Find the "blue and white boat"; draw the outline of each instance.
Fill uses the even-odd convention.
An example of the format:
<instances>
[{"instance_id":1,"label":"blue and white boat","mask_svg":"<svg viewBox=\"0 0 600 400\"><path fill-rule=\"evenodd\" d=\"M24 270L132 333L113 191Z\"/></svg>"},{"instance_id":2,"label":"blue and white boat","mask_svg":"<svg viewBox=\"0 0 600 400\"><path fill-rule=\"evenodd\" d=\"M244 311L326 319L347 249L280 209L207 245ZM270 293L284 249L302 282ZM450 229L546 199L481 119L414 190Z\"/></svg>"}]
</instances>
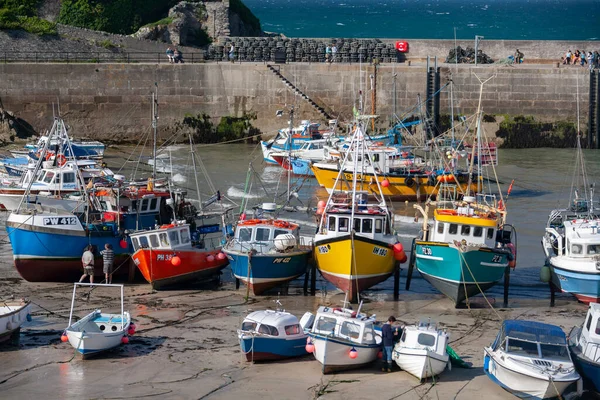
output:
<instances>
[{"instance_id":1,"label":"blue and white boat","mask_svg":"<svg viewBox=\"0 0 600 400\"><path fill-rule=\"evenodd\" d=\"M584 323L580 326L573 327L568 337L568 341L569 347L573 361L578 371L584 379L584 383L589 384L591 389L596 392L600 392L600 304L594 303L590 303L589 308Z\"/></svg>"},{"instance_id":2,"label":"blue and white boat","mask_svg":"<svg viewBox=\"0 0 600 400\"><path fill-rule=\"evenodd\" d=\"M73 348L85 358L114 348L124 343L128 343L128 336L135 333L135 326L131 322L130 312L124 311L123 298L123 285L117 284L97 284L75 283L68 326L65 330L61 339L63 341L67 340ZM77 321L72 323L75 304L75 299L77 287L104 288L112 287L116 288L120 288L121 302L120 313L106 313L98 309L90 313Z\"/></svg>"},{"instance_id":3,"label":"blue and white boat","mask_svg":"<svg viewBox=\"0 0 600 400\"><path fill-rule=\"evenodd\" d=\"M302 120L299 126L292 128L286 128L279 130L276 136L272 139L268 141L261 141L261 147L264 159L267 163L274 164L279 163L272 157L272 153L286 152L300 149L306 141L317 140L321 139L331 132L320 132L319 129L320 124L311 122L307 120Z\"/></svg>"},{"instance_id":4,"label":"blue and white boat","mask_svg":"<svg viewBox=\"0 0 600 400\"><path fill-rule=\"evenodd\" d=\"M263 310L250 313L244 320L241 327L238 331L238 337L242 353L245 354L246 360L250 362L257 361L276 360L307 355L306 346L308 336L305 332L302 324L310 321L299 321L297 317L283 310L276 310Z\"/></svg>"},{"instance_id":5,"label":"blue and white boat","mask_svg":"<svg viewBox=\"0 0 600 400\"><path fill-rule=\"evenodd\" d=\"M544 399L561 397L572 384L577 384L577 392L581 391L581 377L577 372L569 354L565 333L558 326L531 321L511 320L505 320L495 340L491 346L484 348L484 371L492 381L519 398L528 399Z\"/></svg>"},{"instance_id":6,"label":"blue and white boat","mask_svg":"<svg viewBox=\"0 0 600 400\"><path fill-rule=\"evenodd\" d=\"M300 244L299 225L281 220L265 219L250 219L238 221L235 231L235 235L225 246L222 251L226 254L229 259L231 268L235 277L250 287L255 295L259 295L268 290L290 281L306 273L313 246Z\"/></svg>"},{"instance_id":7,"label":"blue and white boat","mask_svg":"<svg viewBox=\"0 0 600 400\"><path fill-rule=\"evenodd\" d=\"M46 146L54 151L64 154L69 157L80 158L102 158L104 154L105 146L102 142L96 141L86 141L74 139L70 139L70 146L66 144L64 138L48 136L45 135L40 137L38 141L34 144L29 144L25 145L25 150L29 152L37 153ZM60 120L58 117L56 120Z\"/></svg>"},{"instance_id":8,"label":"blue and white boat","mask_svg":"<svg viewBox=\"0 0 600 400\"><path fill-rule=\"evenodd\" d=\"M593 185L589 185L585 169L585 163L579 137L577 151L573 182L581 182L581 187L572 189L574 196L570 199L568 208L556 209L550 212L542 241L542 245L546 256L546 264L550 269L552 285L563 292L571 293L579 300L586 303L600 301L600 229L600 209L594 201Z\"/></svg>"}]
</instances>

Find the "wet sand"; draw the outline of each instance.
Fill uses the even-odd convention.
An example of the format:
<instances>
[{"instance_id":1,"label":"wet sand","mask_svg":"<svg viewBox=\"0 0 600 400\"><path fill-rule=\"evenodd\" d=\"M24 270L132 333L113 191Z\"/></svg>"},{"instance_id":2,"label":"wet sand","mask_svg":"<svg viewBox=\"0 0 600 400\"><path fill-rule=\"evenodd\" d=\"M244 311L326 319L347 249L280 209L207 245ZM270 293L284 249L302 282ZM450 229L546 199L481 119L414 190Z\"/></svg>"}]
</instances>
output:
<instances>
[{"instance_id":1,"label":"wet sand","mask_svg":"<svg viewBox=\"0 0 600 400\"><path fill-rule=\"evenodd\" d=\"M3 398L35 399L44 398L124 399L147 398L186 399L311 399L315 398L332 399L474 399L485 395L486 400L514 398L489 380L482 370L483 347L492 342L499 328L499 318L528 319L560 325L567 333L573 325L582 323L587 307L566 296L558 296L555 309L549 308L549 299L511 299L510 309L500 309L502 298L489 298L498 315L479 296L470 309L455 309L450 301L440 295L425 296L401 291L400 301L393 301L389 294L373 293L365 301L364 310L378 315L380 321L393 314L402 322L413 323L424 317L430 317L451 333L451 346L467 361L473 364L473 369L454 368L432 381L422 382L397 368L391 373L381 373L379 361L369 368L325 376L321 374L320 365L311 355L290 361L252 364L245 361L238 345L236 330L247 312L273 306L278 294L245 300L245 286L236 291L232 282L218 287L196 287L185 290L153 292L148 284L126 285L126 307L139 328L129 343L98 357L82 360L68 343L61 343L60 336L67 324L72 291L72 284L30 283L21 280L5 258L0 264L0 298L27 297L35 304L32 309L33 321L22 326L19 346L1 346L0 392ZM338 292L318 293L316 297L303 296L300 288L292 288L289 295L280 297L284 307L299 316L309 310L314 312L319 304L340 304L344 297ZM112 309L119 306L119 299L112 292L94 290L87 303L79 297L76 315L83 316L95 308Z\"/></svg>"}]
</instances>

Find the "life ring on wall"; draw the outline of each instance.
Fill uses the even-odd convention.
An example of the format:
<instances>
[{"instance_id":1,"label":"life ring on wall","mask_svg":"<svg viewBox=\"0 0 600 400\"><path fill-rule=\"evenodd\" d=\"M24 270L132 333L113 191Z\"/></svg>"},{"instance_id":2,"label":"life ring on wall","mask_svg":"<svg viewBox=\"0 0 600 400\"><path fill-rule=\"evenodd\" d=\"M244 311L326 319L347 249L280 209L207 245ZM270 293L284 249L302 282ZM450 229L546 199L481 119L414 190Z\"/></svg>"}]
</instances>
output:
<instances>
[{"instance_id":1,"label":"life ring on wall","mask_svg":"<svg viewBox=\"0 0 600 400\"><path fill-rule=\"evenodd\" d=\"M408 177L406 178L405 179L405 185L410 188L414 187L415 183L415 180L413 178L409 177Z\"/></svg>"},{"instance_id":2,"label":"life ring on wall","mask_svg":"<svg viewBox=\"0 0 600 400\"><path fill-rule=\"evenodd\" d=\"M66 160L67 161L65 156L61 154L60 154L56 157L57 163L61 167L66 164Z\"/></svg>"}]
</instances>

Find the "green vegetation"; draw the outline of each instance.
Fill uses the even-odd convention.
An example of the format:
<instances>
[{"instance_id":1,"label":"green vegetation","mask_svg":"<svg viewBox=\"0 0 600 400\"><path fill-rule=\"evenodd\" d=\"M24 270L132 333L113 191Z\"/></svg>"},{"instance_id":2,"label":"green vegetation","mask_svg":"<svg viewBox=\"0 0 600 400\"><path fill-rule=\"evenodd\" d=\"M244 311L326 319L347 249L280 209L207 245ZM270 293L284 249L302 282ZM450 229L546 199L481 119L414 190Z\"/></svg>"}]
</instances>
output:
<instances>
[{"instance_id":1,"label":"green vegetation","mask_svg":"<svg viewBox=\"0 0 600 400\"><path fill-rule=\"evenodd\" d=\"M551 123L546 123L537 121L531 116L505 116L504 120L500 123L499 130L495 135L504 139L502 147L509 148L557 147L562 148L575 146L577 134L576 123L565 121L559 121Z\"/></svg>"},{"instance_id":2,"label":"green vegetation","mask_svg":"<svg viewBox=\"0 0 600 400\"><path fill-rule=\"evenodd\" d=\"M7 29L22 30L39 35L57 35L56 24L39 18L35 15L39 0L0 0L0 29L6 30Z\"/></svg>"},{"instance_id":3,"label":"green vegetation","mask_svg":"<svg viewBox=\"0 0 600 400\"><path fill-rule=\"evenodd\" d=\"M163 18L155 22L149 23L144 25L143 27L155 27L161 25L167 25L173 22L173 18L169 17L165 17L167 18Z\"/></svg>"},{"instance_id":4,"label":"green vegetation","mask_svg":"<svg viewBox=\"0 0 600 400\"><path fill-rule=\"evenodd\" d=\"M118 46L116 46L108 39L107 39L100 41L96 41L96 44L100 47L111 50L112 49L116 48Z\"/></svg>"},{"instance_id":5,"label":"green vegetation","mask_svg":"<svg viewBox=\"0 0 600 400\"><path fill-rule=\"evenodd\" d=\"M165 16L170 8L177 4L178 0L62 0L60 12L58 21L64 24L121 34L130 34L136 31L144 24L159 20Z\"/></svg>"},{"instance_id":6,"label":"green vegetation","mask_svg":"<svg viewBox=\"0 0 600 400\"><path fill-rule=\"evenodd\" d=\"M252 126L251 121L256 119L256 113L245 114L241 117L229 117L231 116L222 117L216 128L207 114L203 113L195 116L187 113L182 122L176 124L175 127L176 132L191 131L193 135L193 139L195 143L215 143L253 137L261 133L258 128Z\"/></svg>"}]
</instances>

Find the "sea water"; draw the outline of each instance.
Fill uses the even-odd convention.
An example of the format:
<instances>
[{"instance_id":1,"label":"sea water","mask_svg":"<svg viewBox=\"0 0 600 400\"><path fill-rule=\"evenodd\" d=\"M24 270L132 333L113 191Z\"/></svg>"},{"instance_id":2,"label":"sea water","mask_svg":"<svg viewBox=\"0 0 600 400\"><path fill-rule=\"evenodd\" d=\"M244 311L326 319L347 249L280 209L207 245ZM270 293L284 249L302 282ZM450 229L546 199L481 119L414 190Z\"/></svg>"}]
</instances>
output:
<instances>
[{"instance_id":1,"label":"sea water","mask_svg":"<svg viewBox=\"0 0 600 400\"><path fill-rule=\"evenodd\" d=\"M596 0L244 0L244 2L261 21L262 29L269 32L282 33L289 37L342 38L453 39L455 35L459 39L473 39L476 34L490 40L600 40L600 1Z\"/></svg>"}]
</instances>

